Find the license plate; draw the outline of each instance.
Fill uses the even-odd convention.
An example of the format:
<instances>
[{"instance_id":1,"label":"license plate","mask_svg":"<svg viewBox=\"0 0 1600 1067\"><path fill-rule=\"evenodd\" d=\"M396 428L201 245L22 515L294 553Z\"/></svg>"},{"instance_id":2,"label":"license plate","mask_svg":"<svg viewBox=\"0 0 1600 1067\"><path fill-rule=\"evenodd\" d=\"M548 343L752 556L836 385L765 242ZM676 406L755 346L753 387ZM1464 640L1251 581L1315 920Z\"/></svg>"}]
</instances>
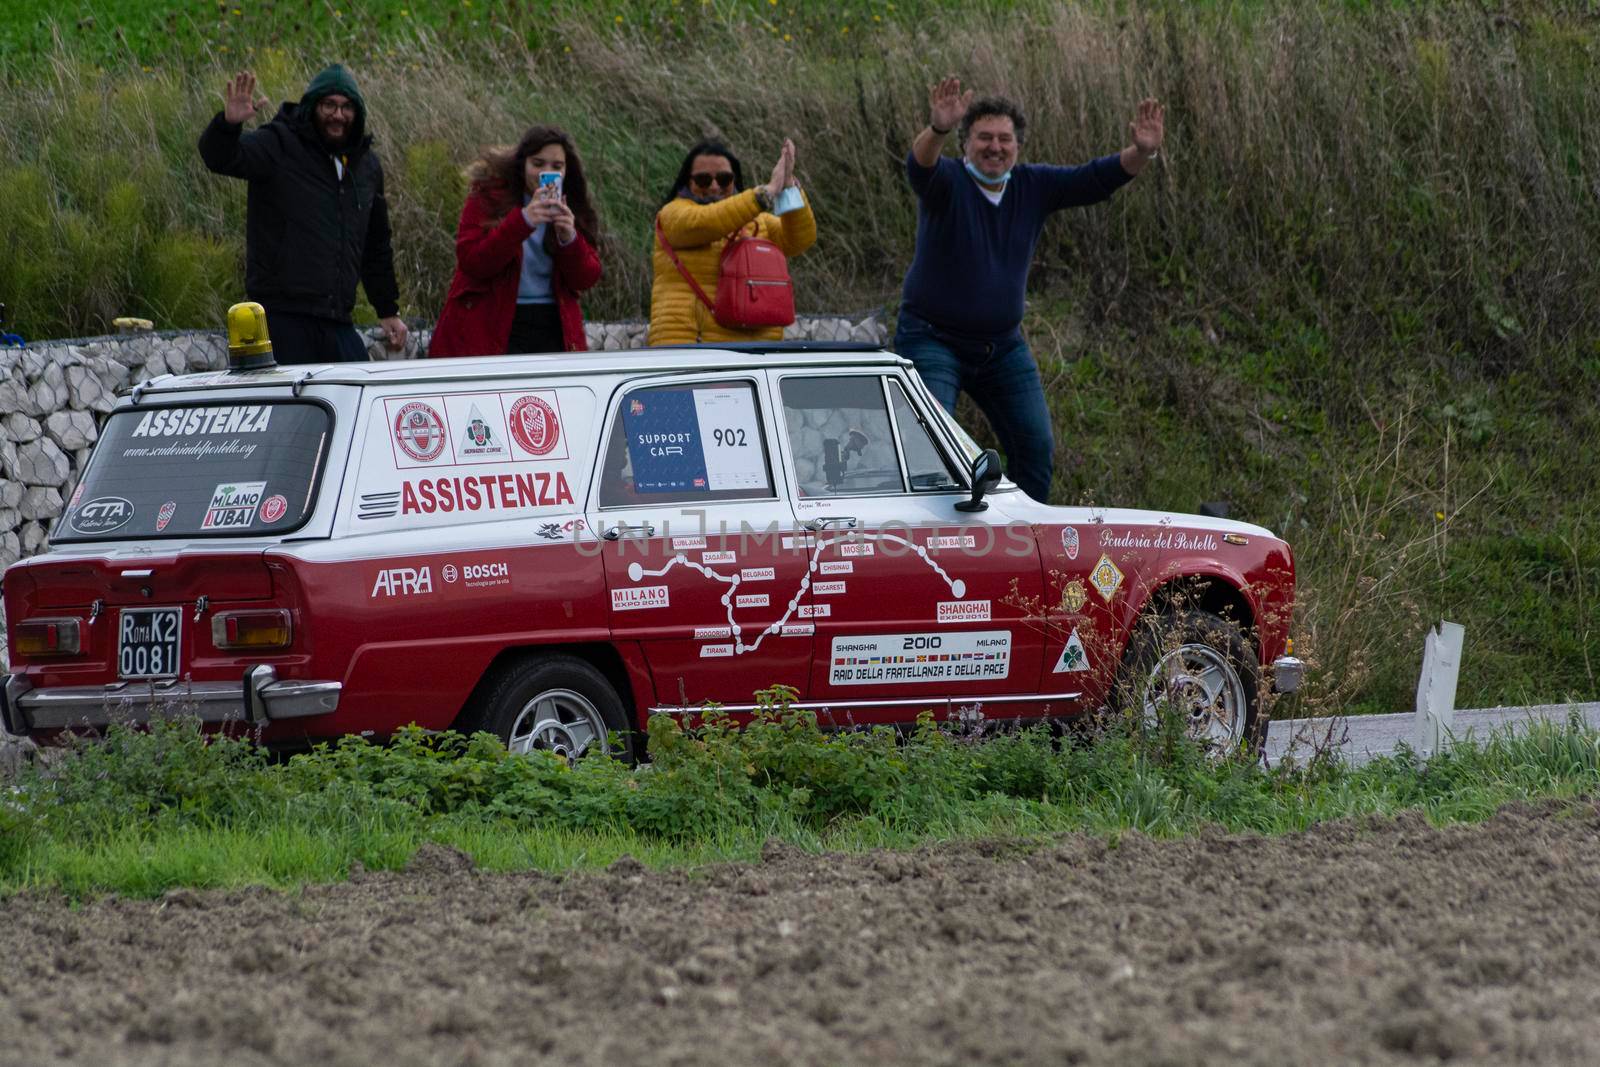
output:
<instances>
[{"instance_id":1,"label":"license plate","mask_svg":"<svg viewBox=\"0 0 1600 1067\"><path fill-rule=\"evenodd\" d=\"M157 608L153 609L123 609L120 615L118 653L119 676L125 679L169 678L178 676L181 627L181 608Z\"/></svg>"}]
</instances>

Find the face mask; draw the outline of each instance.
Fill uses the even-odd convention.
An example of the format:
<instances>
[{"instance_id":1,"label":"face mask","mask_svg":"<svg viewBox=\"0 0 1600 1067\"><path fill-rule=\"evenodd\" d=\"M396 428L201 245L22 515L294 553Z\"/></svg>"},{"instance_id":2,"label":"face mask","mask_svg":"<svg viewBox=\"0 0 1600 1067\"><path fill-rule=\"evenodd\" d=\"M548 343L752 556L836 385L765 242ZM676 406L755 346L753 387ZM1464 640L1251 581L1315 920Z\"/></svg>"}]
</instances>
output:
<instances>
[{"instance_id":1,"label":"face mask","mask_svg":"<svg viewBox=\"0 0 1600 1067\"><path fill-rule=\"evenodd\" d=\"M1008 182L1011 175L1010 168L998 177L990 177L981 172L970 160L964 160L965 169L975 180L987 185L1004 185Z\"/></svg>"}]
</instances>

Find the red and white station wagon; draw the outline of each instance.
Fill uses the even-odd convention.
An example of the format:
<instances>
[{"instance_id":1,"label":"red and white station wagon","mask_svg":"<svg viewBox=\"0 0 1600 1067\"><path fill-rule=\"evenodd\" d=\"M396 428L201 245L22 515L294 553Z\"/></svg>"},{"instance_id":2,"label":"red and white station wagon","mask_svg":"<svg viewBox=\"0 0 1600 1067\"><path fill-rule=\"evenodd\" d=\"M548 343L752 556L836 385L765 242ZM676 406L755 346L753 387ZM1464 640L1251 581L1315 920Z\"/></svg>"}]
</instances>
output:
<instances>
[{"instance_id":1,"label":"red and white station wagon","mask_svg":"<svg viewBox=\"0 0 1600 1067\"><path fill-rule=\"evenodd\" d=\"M1185 514L1036 504L1000 476L998 456L982 450L938 407L908 362L890 353L816 346L665 350L260 369L164 377L137 387L111 415L46 554L14 564L3 577L13 672L4 683L4 717L11 731L37 736L172 713L254 725L268 743L288 745L360 731L382 736L405 724L495 732L515 749L546 747L574 755L617 735L630 758L647 716L697 711L707 700L750 711L755 690L782 683L836 723L903 723L923 712L1017 718L1068 716L1106 704L1118 680L1135 682L1139 701L1172 700L1202 737L1227 747L1253 736L1262 687L1293 688L1301 665L1285 654L1294 578L1289 547L1260 527Z\"/></svg>"}]
</instances>

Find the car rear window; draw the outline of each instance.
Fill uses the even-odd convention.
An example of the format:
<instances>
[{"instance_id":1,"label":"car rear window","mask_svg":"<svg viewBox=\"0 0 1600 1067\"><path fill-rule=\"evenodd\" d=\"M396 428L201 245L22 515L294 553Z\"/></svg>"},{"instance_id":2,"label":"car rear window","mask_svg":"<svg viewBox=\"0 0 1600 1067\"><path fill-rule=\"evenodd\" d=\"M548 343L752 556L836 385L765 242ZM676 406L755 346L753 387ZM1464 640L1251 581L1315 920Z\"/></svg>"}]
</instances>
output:
<instances>
[{"instance_id":1,"label":"car rear window","mask_svg":"<svg viewBox=\"0 0 1600 1067\"><path fill-rule=\"evenodd\" d=\"M313 508L333 418L324 404L308 401L150 405L118 410L106 422L85 473L51 538L56 542L106 541L150 538L256 536L289 532L302 524Z\"/></svg>"}]
</instances>

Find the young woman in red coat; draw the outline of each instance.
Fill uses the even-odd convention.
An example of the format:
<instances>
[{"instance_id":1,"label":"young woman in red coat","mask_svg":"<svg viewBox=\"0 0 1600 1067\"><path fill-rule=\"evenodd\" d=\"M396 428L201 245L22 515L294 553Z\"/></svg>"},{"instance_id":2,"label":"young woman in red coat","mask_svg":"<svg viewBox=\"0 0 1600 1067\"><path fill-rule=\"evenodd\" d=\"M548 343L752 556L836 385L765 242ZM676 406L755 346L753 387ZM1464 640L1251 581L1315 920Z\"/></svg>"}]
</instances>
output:
<instances>
[{"instance_id":1,"label":"young woman in red coat","mask_svg":"<svg viewBox=\"0 0 1600 1067\"><path fill-rule=\"evenodd\" d=\"M580 159L570 135L555 126L533 126L512 151L488 152L473 166L471 191L463 208L456 240L457 268L429 347L429 356L466 356L586 350L584 324L578 294L594 285L602 274L596 250L598 226ZM541 185L541 173L561 174L559 186Z\"/></svg>"}]
</instances>

